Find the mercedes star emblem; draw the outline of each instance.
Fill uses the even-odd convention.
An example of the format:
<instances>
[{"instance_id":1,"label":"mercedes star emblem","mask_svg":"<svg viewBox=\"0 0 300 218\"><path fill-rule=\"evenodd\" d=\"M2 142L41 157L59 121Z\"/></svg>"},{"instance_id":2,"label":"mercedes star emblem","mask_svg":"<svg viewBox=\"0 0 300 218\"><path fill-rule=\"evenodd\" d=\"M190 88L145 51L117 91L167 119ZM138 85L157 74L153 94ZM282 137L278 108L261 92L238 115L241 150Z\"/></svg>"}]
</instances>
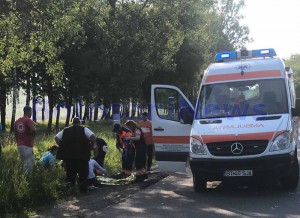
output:
<instances>
[{"instance_id":1,"label":"mercedes star emblem","mask_svg":"<svg viewBox=\"0 0 300 218\"><path fill-rule=\"evenodd\" d=\"M236 142L235 144L234 142L231 146L231 150L232 154L238 155L242 153L243 149L243 147L241 143Z\"/></svg>"}]
</instances>

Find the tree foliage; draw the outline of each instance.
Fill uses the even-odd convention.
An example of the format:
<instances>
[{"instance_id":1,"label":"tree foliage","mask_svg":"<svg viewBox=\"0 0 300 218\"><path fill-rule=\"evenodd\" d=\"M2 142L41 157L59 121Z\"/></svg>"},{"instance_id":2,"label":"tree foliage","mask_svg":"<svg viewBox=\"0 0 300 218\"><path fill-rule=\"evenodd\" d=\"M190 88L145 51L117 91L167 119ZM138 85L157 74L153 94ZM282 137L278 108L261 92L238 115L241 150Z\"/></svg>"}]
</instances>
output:
<instances>
[{"instance_id":1,"label":"tree foliage","mask_svg":"<svg viewBox=\"0 0 300 218\"><path fill-rule=\"evenodd\" d=\"M0 71L2 78L1 83L9 81L11 69L18 69L17 82L31 98L48 95L51 109L61 102L65 102L71 106L78 97L88 104L95 102L101 102L106 105L116 102L125 102L131 100L148 102L150 84L155 83L163 83L179 85L191 98L196 94L195 89L199 84L201 71L212 61L215 53L223 50L244 48L246 42L250 41L248 28L241 25L240 20L244 18L239 12L244 5L244 1L224 0L188 0L184 1L178 0L89 0L85 1L75 0L0 0ZM10 82L7 86L6 93L11 89Z\"/></svg>"},{"instance_id":2,"label":"tree foliage","mask_svg":"<svg viewBox=\"0 0 300 218\"><path fill-rule=\"evenodd\" d=\"M286 60L285 61L286 66L291 67L291 69L293 70L294 84L295 82L296 95L298 99L300 96L300 54L293 54Z\"/></svg>"}]
</instances>

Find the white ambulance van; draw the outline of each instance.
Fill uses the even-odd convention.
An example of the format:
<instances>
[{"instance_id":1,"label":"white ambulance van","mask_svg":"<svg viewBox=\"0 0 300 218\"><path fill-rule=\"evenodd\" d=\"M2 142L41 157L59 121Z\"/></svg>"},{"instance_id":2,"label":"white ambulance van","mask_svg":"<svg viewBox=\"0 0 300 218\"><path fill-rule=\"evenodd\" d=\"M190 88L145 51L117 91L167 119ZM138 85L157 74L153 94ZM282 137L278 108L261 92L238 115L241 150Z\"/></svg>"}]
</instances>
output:
<instances>
[{"instance_id":1,"label":"white ambulance van","mask_svg":"<svg viewBox=\"0 0 300 218\"><path fill-rule=\"evenodd\" d=\"M274 49L260 49L258 50L249 50L219 53L215 57L215 62L206 69L201 82L198 98L195 102L195 108L181 91L177 87L168 85L152 85L151 92L151 98L152 108L151 112L153 133L157 161L160 168L164 170L175 171L185 171L188 162L193 175L194 190L198 192L206 189L207 181L242 180L250 181L254 180L277 179L283 187L293 189L297 187L299 176L299 168L297 156L297 131L293 117L300 115L299 99L296 100L292 70L284 64L283 60L277 57Z\"/></svg>"}]
</instances>

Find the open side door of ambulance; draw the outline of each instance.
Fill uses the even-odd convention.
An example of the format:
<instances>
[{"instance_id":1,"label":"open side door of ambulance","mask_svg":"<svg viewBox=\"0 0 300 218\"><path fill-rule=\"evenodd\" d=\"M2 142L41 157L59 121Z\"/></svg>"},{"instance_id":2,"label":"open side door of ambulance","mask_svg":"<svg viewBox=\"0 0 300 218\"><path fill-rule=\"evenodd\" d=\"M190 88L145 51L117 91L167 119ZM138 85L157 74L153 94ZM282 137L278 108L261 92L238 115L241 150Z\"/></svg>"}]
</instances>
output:
<instances>
[{"instance_id":1,"label":"open side door of ambulance","mask_svg":"<svg viewBox=\"0 0 300 218\"><path fill-rule=\"evenodd\" d=\"M152 85L151 90L151 107L152 129L155 148L156 159L159 167L162 170L178 172L186 172L186 163L189 152L189 147L190 133L194 115L194 108L193 106L186 97L177 87L168 85Z\"/></svg>"}]
</instances>

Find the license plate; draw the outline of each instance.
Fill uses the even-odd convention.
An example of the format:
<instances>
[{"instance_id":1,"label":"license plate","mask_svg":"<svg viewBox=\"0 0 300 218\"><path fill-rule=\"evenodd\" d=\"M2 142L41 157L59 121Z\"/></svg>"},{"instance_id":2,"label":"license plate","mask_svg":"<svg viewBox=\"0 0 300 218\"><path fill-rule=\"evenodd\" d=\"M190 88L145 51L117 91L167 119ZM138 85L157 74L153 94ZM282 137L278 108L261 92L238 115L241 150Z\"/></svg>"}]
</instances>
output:
<instances>
[{"instance_id":1,"label":"license plate","mask_svg":"<svg viewBox=\"0 0 300 218\"><path fill-rule=\"evenodd\" d=\"M227 170L224 172L224 176L227 177L237 177L242 176L240 177L247 176L253 176L253 171L251 170Z\"/></svg>"}]
</instances>

